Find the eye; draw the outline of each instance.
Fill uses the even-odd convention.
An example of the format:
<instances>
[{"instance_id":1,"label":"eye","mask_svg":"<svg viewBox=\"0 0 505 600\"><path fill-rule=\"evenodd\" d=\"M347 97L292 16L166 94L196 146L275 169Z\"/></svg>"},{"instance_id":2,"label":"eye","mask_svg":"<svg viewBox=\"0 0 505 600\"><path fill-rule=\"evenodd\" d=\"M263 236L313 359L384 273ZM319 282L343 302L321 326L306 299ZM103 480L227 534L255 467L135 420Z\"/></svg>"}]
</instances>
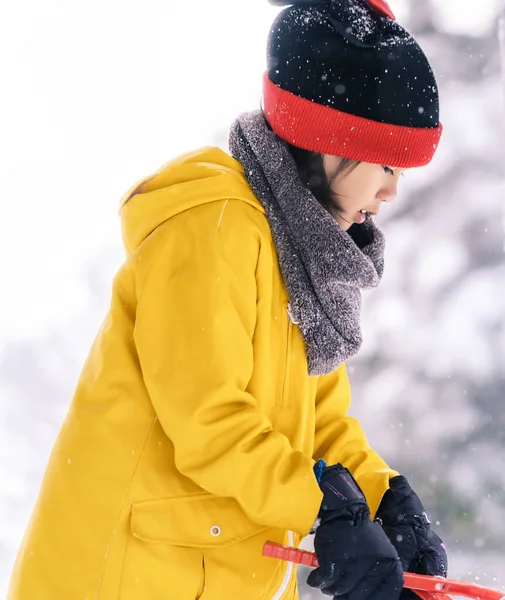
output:
<instances>
[{"instance_id":1,"label":"eye","mask_svg":"<svg viewBox=\"0 0 505 600\"><path fill-rule=\"evenodd\" d=\"M393 175L395 174L393 169L387 166L383 165L383 169L385 173L395 176Z\"/></svg>"}]
</instances>

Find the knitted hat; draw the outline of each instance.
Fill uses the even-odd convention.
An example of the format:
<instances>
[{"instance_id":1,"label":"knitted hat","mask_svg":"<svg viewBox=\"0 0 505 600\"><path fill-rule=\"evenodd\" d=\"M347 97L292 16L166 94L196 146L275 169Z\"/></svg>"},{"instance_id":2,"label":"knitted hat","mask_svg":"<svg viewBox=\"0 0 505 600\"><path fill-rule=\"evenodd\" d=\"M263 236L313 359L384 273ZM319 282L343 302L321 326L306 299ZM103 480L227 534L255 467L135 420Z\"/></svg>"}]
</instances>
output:
<instances>
[{"instance_id":1,"label":"knitted hat","mask_svg":"<svg viewBox=\"0 0 505 600\"><path fill-rule=\"evenodd\" d=\"M399 25L385 0L269 0L272 4L289 7L281 11L272 25L268 42L268 70L264 78L263 108L267 121L278 136L295 146L308 150L361 161L404 168L421 166L430 162L437 148L442 130L439 120L439 104L437 84L428 60L412 35Z\"/></svg>"}]
</instances>

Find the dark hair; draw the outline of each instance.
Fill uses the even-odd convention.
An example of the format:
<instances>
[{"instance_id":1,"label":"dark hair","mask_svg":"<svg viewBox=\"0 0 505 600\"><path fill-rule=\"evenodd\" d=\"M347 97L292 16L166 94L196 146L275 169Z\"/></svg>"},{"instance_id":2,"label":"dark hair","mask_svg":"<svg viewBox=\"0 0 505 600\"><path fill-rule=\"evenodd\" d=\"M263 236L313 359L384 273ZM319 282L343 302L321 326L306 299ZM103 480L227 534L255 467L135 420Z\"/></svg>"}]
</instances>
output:
<instances>
[{"instance_id":1,"label":"dark hair","mask_svg":"<svg viewBox=\"0 0 505 600\"><path fill-rule=\"evenodd\" d=\"M342 158L335 171L328 177L325 171L323 163L323 155L317 152L308 151L287 143L288 149L294 160L298 170L299 175L302 181L310 190L323 207L330 211L335 202L336 196L335 192L331 188L333 183L340 175L349 173L357 167L360 162L346 158Z\"/></svg>"},{"instance_id":2,"label":"dark hair","mask_svg":"<svg viewBox=\"0 0 505 600\"><path fill-rule=\"evenodd\" d=\"M336 178L343 174L348 174L358 166L361 162L343 157L334 172L328 177L324 168L323 159L323 155L317 152L305 150L284 141L297 167L298 173L302 181L310 190L322 206L330 213L337 197L331 187ZM273 130L265 116L266 127L273 132Z\"/></svg>"}]
</instances>

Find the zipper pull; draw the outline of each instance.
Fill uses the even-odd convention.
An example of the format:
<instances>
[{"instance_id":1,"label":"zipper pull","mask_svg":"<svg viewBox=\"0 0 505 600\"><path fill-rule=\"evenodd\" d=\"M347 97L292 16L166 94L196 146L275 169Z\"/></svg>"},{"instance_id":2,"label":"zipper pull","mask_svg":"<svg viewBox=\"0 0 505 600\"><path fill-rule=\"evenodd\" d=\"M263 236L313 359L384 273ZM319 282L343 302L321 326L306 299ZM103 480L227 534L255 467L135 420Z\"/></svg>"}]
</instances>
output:
<instances>
[{"instance_id":1,"label":"zipper pull","mask_svg":"<svg viewBox=\"0 0 505 600\"><path fill-rule=\"evenodd\" d=\"M292 312L292 308L291 303L288 303L287 310L286 308L289 317L292 323L296 325L300 324L299 323L294 317Z\"/></svg>"}]
</instances>

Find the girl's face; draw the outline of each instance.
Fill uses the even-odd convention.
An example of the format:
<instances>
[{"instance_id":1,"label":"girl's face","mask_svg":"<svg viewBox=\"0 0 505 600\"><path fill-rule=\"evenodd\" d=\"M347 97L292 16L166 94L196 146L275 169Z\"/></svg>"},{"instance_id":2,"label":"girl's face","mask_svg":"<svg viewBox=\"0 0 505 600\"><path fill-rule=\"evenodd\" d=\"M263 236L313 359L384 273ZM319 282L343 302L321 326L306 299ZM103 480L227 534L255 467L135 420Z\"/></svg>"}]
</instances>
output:
<instances>
[{"instance_id":1,"label":"girl's face","mask_svg":"<svg viewBox=\"0 0 505 600\"><path fill-rule=\"evenodd\" d=\"M377 215L383 202L392 202L396 197L399 178L404 174L405 170L388 166L362 162L357 164L351 169L339 174L336 178L332 176L337 170L342 158L324 154L323 159L324 168L334 194L334 199L329 211L342 228L346 231L355 223L363 223L366 218L365 212Z\"/></svg>"}]
</instances>

